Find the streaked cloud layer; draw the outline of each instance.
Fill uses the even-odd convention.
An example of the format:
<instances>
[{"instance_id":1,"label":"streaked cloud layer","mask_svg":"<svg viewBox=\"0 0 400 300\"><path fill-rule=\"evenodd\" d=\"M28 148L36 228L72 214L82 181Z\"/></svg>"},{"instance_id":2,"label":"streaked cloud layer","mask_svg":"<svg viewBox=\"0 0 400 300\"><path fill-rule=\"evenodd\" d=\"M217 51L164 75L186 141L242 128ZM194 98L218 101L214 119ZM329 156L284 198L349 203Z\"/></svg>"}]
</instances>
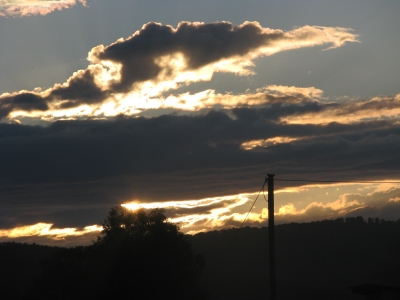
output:
<instances>
[{"instance_id":1,"label":"streaked cloud layer","mask_svg":"<svg viewBox=\"0 0 400 300\"><path fill-rule=\"evenodd\" d=\"M361 215L365 218L392 220L397 220L400 213L400 184L378 183L344 183L346 184L320 185L310 185L280 189L276 191L275 196L276 205L275 212L275 223L280 224L294 222L309 222L319 220L355 217ZM267 203L263 200L266 195L260 194L253 209L249 211L259 192L253 193L207 198L195 200L168 201L147 203L136 201L122 205L133 210L140 208L150 209L155 208L165 208L170 221L178 224L183 232L191 234L213 230L220 230L240 226L247 216L245 226L266 226L268 219ZM95 239L102 229L99 225L87 226L83 228L53 228L53 224L39 223L38 224L22 226L6 230L0 230L0 241L7 241L11 239L16 239L20 241L34 241L38 239L43 243L55 245L67 245L71 246L89 242Z\"/></svg>"},{"instance_id":2,"label":"streaked cloud layer","mask_svg":"<svg viewBox=\"0 0 400 300\"><path fill-rule=\"evenodd\" d=\"M97 225L87 226L81 230L77 230L76 228L61 228L63 229L52 228L53 224L39 223L38 224L18 227L12 229L6 230L0 230L0 238L4 237L13 238L23 237L30 236L48 236L56 240L62 240L68 236L82 236L89 233L94 232L100 232L102 229L102 227Z\"/></svg>"},{"instance_id":3,"label":"streaked cloud layer","mask_svg":"<svg viewBox=\"0 0 400 300\"><path fill-rule=\"evenodd\" d=\"M78 2L86 6L86 0L59 0L55 1L49 0L40 1L32 0L0 0L0 16L6 17L9 16L15 17L19 17L34 15L45 15L57 10L65 9L77 4Z\"/></svg>"}]
</instances>

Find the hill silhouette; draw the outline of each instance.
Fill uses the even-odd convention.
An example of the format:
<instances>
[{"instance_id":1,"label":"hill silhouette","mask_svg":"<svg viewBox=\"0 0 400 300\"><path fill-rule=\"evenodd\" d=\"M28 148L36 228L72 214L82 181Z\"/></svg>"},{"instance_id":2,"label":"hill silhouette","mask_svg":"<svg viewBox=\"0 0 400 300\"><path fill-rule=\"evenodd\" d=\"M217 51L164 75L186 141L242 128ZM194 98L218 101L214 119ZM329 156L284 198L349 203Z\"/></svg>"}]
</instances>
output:
<instances>
[{"instance_id":1,"label":"hill silhouette","mask_svg":"<svg viewBox=\"0 0 400 300\"><path fill-rule=\"evenodd\" d=\"M46 246L42 245L11 242L6 243L0 243L0 284L1 294L0 298L10 300L17 300L24 299L28 291L32 286L36 278L40 277L42 262L45 260L51 259L56 252L61 250L62 248Z\"/></svg>"},{"instance_id":2,"label":"hill silhouette","mask_svg":"<svg viewBox=\"0 0 400 300\"><path fill-rule=\"evenodd\" d=\"M366 283L370 283L394 286L400 286L400 221L393 222L376 219L365 220L361 217L300 223L295 223L279 225L275 227L277 282L277 299L363 299L356 295L353 295L348 287ZM224 256L222 255L238 229L233 229L203 233L188 238L196 252L203 255L207 263L207 268L205 272L213 299L265 299L269 297L268 284L268 228L257 228L243 227Z\"/></svg>"},{"instance_id":3,"label":"hill silhouette","mask_svg":"<svg viewBox=\"0 0 400 300\"><path fill-rule=\"evenodd\" d=\"M44 262L40 276L31 289L27 298L34 300L62 300L66 299L83 300L134 299L142 300L165 299L184 300L188 299L197 300L203 300L208 299L208 293L199 280L204 266L202 256L194 255L191 246L177 225L168 221L163 209L154 209L147 211L140 209L133 211L121 206L116 206L111 208L107 217L102 223L103 230L94 243L90 246L61 249L54 253L53 258Z\"/></svg>"},{"instance_id":4,"label":"hill silhouette","mask_svg":"<svg viewBox=\"0 0 400 300\"><path fill-rule=\"evenodd\" d=\"M277 299L283 300L288 299L362 299L364 297L352 294L349 287L368 283L389 286L400 286L400 220L396 222L373 219L365 220L361 217L303 223L296 223L277 225L275 231L276 239ZM206 263L203 278L206 282L212 299L268 299L268 228L243 227L239 232L226 253L222 255L238 229L232 229L202 233L193 236L185 235L185 240L191 244L194 253L202 255ZM1 283L6 283L2 289L10 295L5 299L28 299L23 295L29 295L29 291L41 273L41 261L58 255L67 248L61 248L13 243L1 243L0 250ZM90 247L76 247L74 251L87 251Z\"/></svg>"}]
</instances>

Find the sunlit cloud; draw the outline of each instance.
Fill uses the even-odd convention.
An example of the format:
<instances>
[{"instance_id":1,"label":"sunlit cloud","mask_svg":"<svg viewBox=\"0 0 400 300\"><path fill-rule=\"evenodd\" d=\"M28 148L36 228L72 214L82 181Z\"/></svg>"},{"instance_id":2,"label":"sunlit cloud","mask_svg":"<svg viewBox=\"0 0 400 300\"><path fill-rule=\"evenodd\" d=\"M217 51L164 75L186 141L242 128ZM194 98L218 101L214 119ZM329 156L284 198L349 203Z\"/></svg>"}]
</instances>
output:
<instances>
[{"instance_id":1,"label":"sunlit cloud","mask_svg":"<svg viewBox=\"0 0 400 300\"><path fill-rule=\"evenodd\" d=\"M375 187L373 191L367 194L367 196L370 196L374 194L375 193L387 193L393 190L398 188L399 186L399 184L392 183L388 182L389 183L380 183L376 186Z\"/></svg>"},{"instance_id":2,"label":"sunlit cloud","mask_svg":"<svg viewBox=\"0 0 400 300\"><path fill-rule=\"evenodd\" d=\"M261 147L264 148L275 145L280 144L289 143L294 141L299 140L299 138L283 137L274 137L274 138L254 140L242 143L241 146L244 150L251 150L257 147Z\"/></svg>"},{"instance_id":3,"label":"sunlit cloud","mask_svg":"<svg viewBox=\"0 0 400 300\"><path fill-rule=\"evenodd\" d=\"M400 184L386 183L343 183L345 184L338 183L333 185L317 185L299 188L298 193L300 199L306 199L312 197L311 201L303 203L295 203L291 201L283 204L277 205L275 213L277 223L296 222L307 222L325 219L333 219L343 217L359 215L365 217L378 217L386 219L397 220L395 216L399 219L400 206L397 205L400 193ZM325 193L326 197L322 196L324 192L328 190L332 191L336 186L336 190L334 194L338 195L336 200L331 200L334 195L330 196L328 192ZM326 200L313 201L312 198L324 199ZM267 215L267 210L263 209L263 214ZM369 192L372 188L373 192ZM347 192L340 192L342 190Z\"/></svg>"},{"instance_id":4,"label":"sunlit cloud","mask_svg":"<svg viewBox=\"0 0 400 300\"><path fill-rule=\"evenodd\" d=\"M295 114L282 117L280 121L289 124L327 124L333 122L348 124L376 120L398 120L400 116L400 93L394 97L375 97L369 100L354 100L338 104L328 105L330 104L321 105L321 110L317 112L312 111L308 112Z\"/></svg>"},{"instance_id":5,"label":"sunlit cloud","mask_svg":"<svg viewBox=\"0 0 400 300\"><path fill-rule=\"evenodd\" d=\"M131 202L121 205L131 210L136 210L142 208L147 209L162 208L166 209L171 208L175 208L173 209L179 208L192 209L202 207L207 207L214 204L231 198L229 197L227 198L223 197L219 198L219 197L215 198L209 198L197 200L170 201L163 202L159 202L141 203L138 201Z\"/></svg>"},{"instance_id":6,"label":"sunlit cloud","mask_svg":"<svg viewBox=\"0 0 400 300\"><path fill-rule=\"evenodd\" d=\"M227 196L201 199L197 200L175 201L145 203L141 203L137 201L128 203L121 205L129 209L136 210L140 208L149 209L158 208L162 208L166 209L167 214L171 222L178 223L182 231L188 233L200 232L206 230L211 230L223 228L227 219L235 218L237 220L244 219L244 214L233 212L236 209L245 205L251 201L255 194L238 194L240 195Z\"/></svg>"},{"instance_id":7,"label":"sunlit cloud","mask_svg":"<svg viewBox=\"0 0 400 300\"><path fill-rule=\"evenodd\" d=\"M67 108L62 108L63 101L58 101L48 104L49 110L45 107L44 111L36 110L31 111L23 110L15 110L9 113L9 119L18 121L18 118L25 117L29 117L42 118L43 120L52 121L63 119L70 119L88 116L94 117L99 116L110 117L122 114L128 116L137 115L148 110L163 109L170 109L195 112L204 109L211 109L217 107L227 109L231 109L237 107L254 107L275 104L299 104L316 102L322 98L323 91L313 87L306 88L271 85L257 89L256 93L230 94L223 94L211 89L192 94L188 92L179 94L171 94L165 97L160 97L160 93L167 87L164 85L157 85L150 82L141 84L141 88L125 94L111 95L107 99L102 102L90 105L90 104L81 105L77 107ZM39 97L46 98L51 93L51 89L39 92ZM11 94L3 94L3 98L10 97L18 97L18 93ZM93 65L92 70L97 69ZM69 80L73 80L72 76Z\"/></svg>"},{"instance_id":8,"label":"sunlit cloud","mask_svg":"<svg viewBox=\"0 0 400 300\"><path fill-rule=\"evenodd\" d=\"M18 227L4 230L0 230L0 238L6 237L11 239L14 238L33 236L48 237L55 240L62 240L67 237L74 236L82 236L89 233L102 231L103 227L96 225L87 226L82 229L72 228L53 228L53 224L45 223L37 223L37 224Z\"/></svg>"},{"instance_id":9,"label":"sunlit cloud","mask_svg":"<svg viewBox=\"0 0 400 300\"><path fill-rule=\"evenodd\" d=\"M232 94L227 94L217 93L215 90L209 89L193 94L188 92L180 94L171 94L163 98L158 97L159 93L164 89L156 90L154 85L150 85L145 88L143 84L143 88L137 91L127 94L124 99L115 103L115 112L128 115L138 113L152 109L172 109L186 111L198 111L204 109L210 109L217 107L228 109L245 106L257 106L278 103L300 103L316 101L317 98L321 98L323 91L313 87L303 88L272 85L257 89L256 93Z\"/></svg>"},{"instance_id":10,"label":"sunlit cloud","mask_svg":"<svg viewBox=\"0 0 400 300\"><path fill-rule=\"evenodd\" d=\"M332 103L323 98L323 91L313 87L300 87L271 85L258 89L254 92L248 92L240 94L223 94L211 89L192 94L188 92L179 94L171 94L164 97L160 95L164 90L169 88L167 83L159 84L149 81L140 84L140 88L126 93L113 94L101 89L97 90L97 84L91 84L83 88L81 97L85 97L85 92L90 98L92 93L105 98L98 102L83 104L75 106L68 100L56 99L54 93L54 89L69 90L74 81L89 76L93 76L95 82L100 82L95 75L110 72L107 76L116 78L115 71L105 71L98 65L92 65L85 71L76 72L64 85L57 85L52 89L34 92L23 91L16 93L6 93L0 96L0 115L2 110L9 115L9 119L18 122L20 118L29 117L50 121L89 117L111 117L119 115L133 116L153 110L162 109L170 109L178 111L195 112L203 110L216 108L229 110L239 107L263 108L274 122L286 124L304 124L325 125L332 122L346 124L384 120L398 122L400 115L400 94L393 97L375 97L369 100L351 100L350 102ZM43 99L49 98L53 93L54 101L47 102ZM264 139L264 146L272 141ZM260 139L257 143L262 143ZM274 141L278 144L282 142Z\"/></svg>"},{"instance_id":11,"label":"sunlit cloud","mask_svg":"<svg viewBox=\"0 0 400 300\"><path fill-rule=\"evenodd\" d=\"M68 8L77 4L78 2L86 6L86 0L45 0L41 1L35 0L0 0L0 16L9 16L16 17L20 16L41 15L45 15L57 10L60 10Z\"/></svg>"},{"instance_id":12,"label":"sunlit cloud","mask_svg":"<svg viewBox=\"0 0 400 300\"><path fill-rule=\"evenodd\" d=\"M308 205L305 209L298 210L293 203L286 204L279 207L278 210L277 216L294 215L304 215L314 210L327 210L338 211L340 215L347 211L344 209L359 207L364 204L356 200L352 201L347 201L346 195L342 195L339 199L333 202L324 203L320 202L313 202ZM266 211L262 212L265 216Z\"/></svg>"},{"instance_id":13,"label":"sunlit cloud","mask_svg":"<svg viewBox=\"0 0 400 300\"><path fill-rule=\"evenodd\" d=\"M384 211L390 205L397 205L400 201L400 184L378 183L336 183L332 184L313 184L297 187L288 187L275 190L275 220L277 224L296 222L306 222L344 217L355 214L363 215L368 218L372 211L375 217L387 218ZM259 192L243 194L195 200L146 203L134 202L123 204L124 207L134 210L141 208L149 209L158 208L165 208L170 221L179 224L183 232L190 234L240 226L245 220L245 226L266 226L268 219L268 208L263 195L259 195L256 203L251 211L250 208ZM297 203L289 199L311 199L302 203ZM328 195L330 190L333 195ZM320 199L316 202L313 198ZM400 212L400 207L396 207ZM373 192L369 192L372 188Z\"/></svg>"},{"instance_id":14,"label":"sunlit cloud","mask_svg":"<svg viewBox=\"0 0 400 300\"><path fill-rule=\"evenodd\" d=\"M304 99L309 99L309 101L314 100L319 100L323 99L323 90L313 87L299 87L293 86L273 85L269 85L262 88L257 89L258 92L267 92L269 95L277 97L277 103L283 97L291 99L290 103L295 103L304 102Z\"/></svg>"},{"instance_id":15,"label":"sunlit cloud","mask_svg":"<svg viewBox=\"0 0 400 300\"><path fill-rule=\"evenodd\" d=\"M345 218L351 216L359 216L397 220L400 212L400 184L384 183L336 183L331 185L327 184L317 184L298 187L289 187L275 190L275 220L276 224L295 222L308 222L327 219ZM133 201L121 205L131 210L144 209L164 208L169 221L178 224L182 232L190 234L242 226L255 226L259 227L267 225L268 215L267 204L264 200L264 195L255 192L249 193L192 200L157 202L145 202ZM26 238L45 238L52 242L62 241L76 237L83 237L85 244L93 240L93 234L101 232L102 227L98 225L87 226L81 229L75 228L53 228L53 224L45 223L39 223L32 225L22 226L10 229L0 230L0 240L8 240ZM259 196L253 208L252 206L258 194ZM301 203L293 200L303 199ZM71 241L74 246L77 242Z\"/></svg>"},{"instance_id":16,"label":"sunlit cloud","mask_svg":"<svg viewBox=\"0 0 400 300\"><path fill-rule=\"evenodd\" d=\"M293 103L300 102L305 98L314 99L321 96L322 91L315 88L307 88L271 86L258 90L255 95L239 95L231 99L230 95L219 95L212 91L207 91L194 95L186 94L163 97L164 93L198 81L210 81L216 72L232 73L241 76L254 74L253 68L253 60L261 56L267 56L283 51L316 46L329 45L333 48L342 46L348 42L357 42L357 35L345 28L332 27L304 26L287 32L277 29L263 28L258 22L246 22L236 27L227 22L218 22L209 24L181 22L176 28L158 23L149 23L127 39L120 39L108 46L100 45L95 47L89 52L88 59L91 64L87 69L75 72L65 83L57 84L46 90L22 91L0 95L0 118L43 117L50 121L52 116L58 118L69 118L83 116L108 116L121 114L134 114L143 110L163 107L185 110L197 110L219 104L228 107L244 104L249 105L262 102L261 94L270 94L270 101L274 100L278 101L290 94Z\"/></svg>"}]
</instances>

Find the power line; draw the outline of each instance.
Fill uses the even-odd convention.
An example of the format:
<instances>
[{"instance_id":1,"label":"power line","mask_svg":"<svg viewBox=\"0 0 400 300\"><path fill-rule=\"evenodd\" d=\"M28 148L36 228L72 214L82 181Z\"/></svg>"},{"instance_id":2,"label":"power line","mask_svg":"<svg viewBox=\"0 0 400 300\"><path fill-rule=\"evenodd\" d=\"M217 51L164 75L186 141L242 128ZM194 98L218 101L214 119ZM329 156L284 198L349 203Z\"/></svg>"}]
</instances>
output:
<instances>
[{"instance_id":1,"label":"power line","mask_svg":"<svg viewBox=\"0 0 400 300\"><path fill-rule=\"evenodd\" d=\"M211 272L213 272L220 262L227 252L231 246L233 242L238 234L240 230L243 226L255 204L259 196L264 189L264 187L267 181L267 178L266 178L257 196L252 205L245 218L238 229L228 245L227 246L220 257L217 262L212 269Z\"/></svg>"},{"instance_id":2,"label":"power line","mask_svg":"<svg viewBox=\"0 0 400 300\"><path fill-rule=\"evenodd\" d=\"M296 182L302 182L321 183L357 183L368 184L383 183L400 184L400 182L398 181L356 181L330 180L320 180L292 179L273 179L276 181Z\"/></svg>"},{"instance_id":3,"label":"power line","mask_svg":"<svg viewBox=\"0 0 400 300\"><path fill-rule=\"evenodd\" d=\"M266 202L268 202L267 198L265 196L265 184L268 180L267 176L266 178L262 189L263 193L263 196Z\"/></svg>"},{"instance_id":4,"label":"power line","mask_svg":"<svg viewBox=\"0 0 400 300\"><path fill-rule=\"evenodd\" d=\"M321 183L351 183L358 184L356 183L367 184L387 183L396 184L400 184L400 181L356 181L334 180L321 180L299 179L294 179L282 178L280 179L274 179L275 181L294 182L298 182ZM250 209L247 213L245 218L227 246L211 270L211 273L213 273L228 251L232 245L238 234L240 230L243 226L248 218L249 215L260 195L262 191L263 193L264 199L268 202L265 196L265 184L268 182L266 177L265 180L257 196L252 204Z\"/></svg>"}]
</instances>

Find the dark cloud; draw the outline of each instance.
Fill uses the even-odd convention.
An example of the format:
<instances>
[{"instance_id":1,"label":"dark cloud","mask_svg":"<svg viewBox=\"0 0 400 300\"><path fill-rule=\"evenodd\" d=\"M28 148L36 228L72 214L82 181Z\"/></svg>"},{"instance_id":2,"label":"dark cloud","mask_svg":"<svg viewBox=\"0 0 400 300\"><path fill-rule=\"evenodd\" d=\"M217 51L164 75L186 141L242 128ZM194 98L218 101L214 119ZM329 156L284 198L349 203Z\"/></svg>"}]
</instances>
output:
<instances>
[{"instance_id":1,"label":"dark cloud","mask_svg":"<svg viewBox=\"0 0 400 300\"><path fill-rule=\"evenodd\" d=\"M53 123L48 128L0 124L1 145L1 156L6 159L0 174L0 180L11 183L78 182L85 180L97 180L108 177L121 176L142 175L214 168L244 167L271 162L277 163L282 160L273 160L270 158L284 158L287 153L302 153L304 160L331 155L332 160L370 154L369 149L375 151L377 142L381 142L380 147L386 146L385 150L387 154L398 150L399 127L394 124L381 122L351 125L332 124L327 126L313 125L281 125L270 122L259 113L255 113L255 117L231 119L225 113L213 111L203 116L181 116L167 115L155 118L123 118L112 121L64 121ZM241 143L254 139L270 138L277 136L307 137L307 139L266 148L256 148L252 151L245 151L240 148ZM375 157L385 161L397 157L377 152ZM355 159L366 165L374 162L374 156L367 160ZM324 165L330 164L324 159ZM292 159L298 159L296 154ZM390 124L392 128L385 128Z\"/></svg>"},{"instance_id":2,"label":"dark cloud","mask_svg":"<svg viewBox=\"0 0 400 300\"><path fill-rule=\"evenodd\" d=\"M49 94L36 92L23 92L12 94L5 94L0 97L0 120L6 117L13 111L23 111L27 112L36 111L46 111L51 110L51 105L55 105L57 109L61 109L75 107L84 104L93 104L102 102L108 95L108 93L101 90L101 89L95 82L93 72L93 68L88 68L90 69L80 71L73 75L64 85L56 84L51 90Z\"/></svg>"},{"instance_id":3,"label":"dark cloud","mask_svg":"<svg viewBox=\"0 0 400 300\"><path fill-rule=\"evenodd\" d=\"M119 41L107 47L96 47L91 50L90 58L94 61L110 61L121 65L121 80L115 80L111 87L106 88L96 81L95 77L103 71L103 67L96 65L91 65L88 69L78 71L63 84L56 84L48 93L21 93L14 96L4 95L0 101L0 118L4 118L11 112L15 110L31 111L36 110L44 111L49 109L48 104L56 104L56 109L62 109L74 107L84 104L91 104L100 103L113 93L127 92L131 90L133 84L155 79L162 70L166 74L174 72L166 66L162 67L157 63L156 59L168 55L179 53L184 56L187 70L197 69L210 63L236 56L245 54L263 45L267 46L271 41L284 37L284 32L277 30L272 33L265 33L259 23L246 23L240 26L234 26L230 23L222 22L209 24L195 23L180 23L177 29L156 23L148 23L139 31L130 38L126 40Z\"/></svg>"},{"instance_id":4,"label":"dark cloud","mask_svg":"<svg viewBox=\"0 0 400 300\"><path fill-rule=\"evenodd\" d=\"M339 108L337 112L338 115L342 115L364 111L375 111L395 109L399 108L399 100L395 98L391 97L382 98L378 97L372 100L362 101L356 101L352 103L345 103L338 107Z\"/></svg>"},{"instance_id":5,"label":"dark cloud","mask_svg":"<svg viewBox=\"0 0 400 300\"><path fill-rule=\"evenodd\" d=\"M33 220L37 210L43 210L44 219L66 225L61 215L65 215L65 220L75 220L76 210L82 209L95 219L100 221L109 206L138 199L144 202L202 198L229 195L257 190L266 173L276 173L278 177L336 180L372 180L390 178L397 178L400 161L398 155L400 148L400 125L386 121L346 125L334 123L327 125L292 125L271 123L259 112L255 111L252 118L242 117L239 113L234 120L223 112L212 111L205 116L186 116L166 115L150 119L142 118L121 118L105 121L64 121L56 122L47 127L0 124L0 155L2 162L0 173L0 190L1 216L9 216L11 211L14 218L2 220L3 225L11 226ZM276 136L304 137L298 141L266 147L258 147L248 151L241 149L241 143L255 139L264 139ZM282 187L283 182L277 182L277 188Z\"/></svg>"},{"instance_id":6,"label":"dark cloud","mask_svg":"<svg viewBox=\"0 0 400 300\"><path fill-rule=\"evenodd\" d=\"M35 94L28 92L23 92L18 94L7 96L3 98L0 98L0 119L6 117L11 112L15 110L21 110L29 112L35 110L44 111L48 110L48 106L45 100L41 97Z\"/></svg>"},{"instance_id":7,"label":"dark cloud","mask_svg":"<svg viewBox=\"0 0 400 300\"><path fill-rule=\"evenodd\" d=\"M315 102L309 103L291 104L287 104L284 102L286 99L281 103L276 103L269 105L263 109L255 110L248 108L237 108L232 110L235 116L243 119L248 118L252 119L255 117L259 118L261 116L269 120L274 121L279 121L283 117L296 115L300 115L306 113L316 113L326 109L326 105L319 103Z\"/></svg>"},{"instance_id":8,"label":"dark cloud","mask_svg":"<svg viewBox=\"0 0 400 300\"><path fill-rule=\"evenodd\" d=\"M284 32L279 30L266 34L257 23L246 23L240 26L234 26L230 23L226 22L207 24L182 22L175 28L157 23L149 23L127 40L117 42L107 47L102 51L94 53L94 58L116 62L122 64L122 77L121 82L114 85L117 90L125 90L130 88L133 83L155 78L161 70L160 66L154 61L157 58L175 53L182 53L187 63L186 69L190 70L197 69L211 63L236 56L242 56L258 48L262 45L267 46L275 40L284 38Z\"/></svg>"},{"instance_id":9,"label":"dark cloud","mask_svg":"<svg viewBox=\"0 0 400 300\"><path fill-rule=\"evenodd\" d=\"M59 106L59 108L69 108L78 106L82 104L90 104L99 103L103 101L109 94L103 91L102 91L100 87L95 83L95 79L91 69L87 69L79 72L70 78L65 85L56 85L52 90L49 97L47 97L47 100L52 102L56 100L64 100Z\"/></svg>"}]
</instances>

